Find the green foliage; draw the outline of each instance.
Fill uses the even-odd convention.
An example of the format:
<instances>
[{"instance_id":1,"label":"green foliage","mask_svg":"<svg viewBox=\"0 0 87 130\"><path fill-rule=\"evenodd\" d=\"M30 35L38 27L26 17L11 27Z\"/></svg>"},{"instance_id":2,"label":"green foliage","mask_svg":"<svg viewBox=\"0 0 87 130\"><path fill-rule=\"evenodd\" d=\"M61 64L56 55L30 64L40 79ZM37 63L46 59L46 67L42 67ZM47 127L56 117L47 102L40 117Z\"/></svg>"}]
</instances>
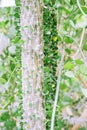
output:
<instances>
[{"instance_id":1,"label":"green foliage","mask_svg":"<svg viewBox=\"0 0 87 130\"><path fill-rule=\"evenodd\" d=\"M64 36L64 39L65 43L73 43L74 40L70 37L68 36Z\"/></svg>"},{"instance_id":2,"label":"green foliage","mask_svg":"<svg viewBox=\"0 0 87 130\"><path fill-rule=\"evenodd\" d=\"M16 124L17 123L13 120L10 119L6 121L4 125L5 125L6 129L7 129L11 130L15 128Z\"/></svg>"},{"instance_id":3,"label":"green foliage","mask_svg":"<svg viewBox=\"0 0 87 130\"><path fill-rule=\"evenodd\" d=\"M75 64L71 63L73 62L68 61L66 64L65 62L64 69L71 70L75 67Z\"/></svg>"},{"instance_id":4,"label":"green foliage","mask_svg":"<svg viewBox=\"0 0 87 130\"><path fill-rule=\"evenodd\" d=\"M84 75L86 75L86 71L87 69L85 65L84 66L84 61L82 57L80 56L81 52L79 50L78 56L74 59L73 57L79 48L81 33L82 32L81 28L86 27L86 19L82 14L78 8L77 3L75 0L70 0L70 2L65 0L64 1L60 1L56 0L53 5L52 1L45 1L45 4L46 8L44 8L44 55L45 53L44 63L45 67L44 68L45 75L44 86L44 91L45 101L46 116L47 122L46 126L47 130L49 130L51 125L52 109L54 99L55 95L56 86L56 82L58 74L57 71L57 67L60 61L60 58L62 54L61 52L61 48L64 47L66 52L65 58L64 61L64 68L62 73L62 77L60 87L60 91L59 95L58 106L56 110L55 125L55 130L60 130L63 128L66 130L70 129L71 122L69 121L68 123L67 118L64 122L65 117L62 118L62 112L63 109L66 109L67 104L71 109L80 102L81 98L76 99L74 96L70 96L75 94L74 93L80 97L84 94L82 93L81 92L80 87L82 87L82 82L78 80L78 73ZM82 50L86 51L86 40L84 37L85 41L81 41L83 42ZM85 6L81 6L84 12L86 13L86 8ZM79 108L78 107L78 112L75 114L79 113ZM80 3L84 5L84 2ZM60 117L61 117L61 118L57 118Z\"/></svg>"},{"instance_id":5,"label":"green foliage","mask_svg":"<svg viewBox=\"0 0 87 130\"><path fill-rule=\"evenodd\" d=\"M63 130L61 129L68 130L72 124L71 120L72 116L67 114L67 112L66 108L68 107L68 111L73 113L73 117L81 115L83 109L86 104L84 102L85 98L83 93L80 87L84 87L84 82L87 82L87 63L86 58L87 52L87 43L86 30L81 45L82 29L87 26L87 18L82 14L77 5L76 0L44 0L43 14L43 18L44 50L44 86L42 94L44 95L45 101L44 107L46 111L46 130L50 130L52 113L53 105L54 101L58 75L59 75L59 65L62 54L62 49L65 49L65 53L63 69L60 83L60 87L59 98L56 111L55 124L55 130ZM9 39L9 43L0 55L0 97L1 95L0 101L1 105L0 106L0 122L4 124L0 129L3 130L23 130L22 113L23 113L22 104L22 93L21 60L21 46L25 42L21 39L20 28L20 1L16 0L17 7L0 9L0 33L3 33L5 39L3 43L4 45L5 40ZM87 14L87 7L84 2L85 1L80 1L82 5L81 7L83 11ZM20 119L20 126L18 129L17 122L18 119ZM87 128L83 127L79 130L84 130ZM27 5L26 9L28 12L29 8ZM82 77L82 79L78 79L79 75ZM64 116L63 111L66 112ZM26 25L25 28L29 28ZM66 120L66 114L68 118ZM81 110L80 107L78 107L81 106ZM1 45L0 48L1 50Z\"/></svg>"},{"instance_id":6,"label":"green foliage","mask_svg":"<svg viewBox=\"0 0 87 130\"><path fill-rule=\"evenodd\" d=\"M55 92L54 94L55 90L54 92L56 85L56 74L57 60L59 56L58 55L57 49L58 51L57 44L57 40L60 39L58 40L62 39L60 37L57 39L56 21L55 17L55 13L52 11L47 10L49 9L44 9L44 55L45 53L44 62L45 67L44 70L45 74L44 89L44 93L46 102L45 104L46 112L47 122L46 127L47 125L47 129L50 129L51 124L50 119L51 121L52 111L52 102L54 98ZM47 33L50 32L49 34Z\"/></svg>"},{"instance_id":7,"label":"green foliage","mask_svg":"<svg viewBox=\"0 0 87 130\"><path fill-rule=\"evenodd\" d=\"M87 44L84 44L83 46L83 50L87 51Z\"/></svg>"},{"instance_id":8,"label":"green foliage","mask_svg":"<svg viewBox=\"0 0 87 130\"><path fill-rule=\"evenodd\" d=\"M2 20L0 22L0 33L2 33L9 39L9 43L7 47L5 48L3 53L1 55L0 53L0 58L2 62L1 64L0 62L0 96L2 97L0 100L1 105L0 108L0 113L1 113L0 117L0 121L4 123L4 127L3 125L1 129L7 130L20 129L16 127L17 121L18 118L22 118L22 109L21 105L22 99L21 101L22 96L21 81L21 44L23 44L23 41L21 40L20 29L20 7L16 7L14 8L1 8L0 11L0 16ZM20 4L19 0L17 0L16 3L17 6L21 5ZM21 126L23 125L19 126L21 130L22 130ZM7 112L4 112L5 111Z\"/></svg>"},{"instance_id":9,"label":"green foliage","mask_svg":"<svg viewBox=\"0 0 87 130\"><path fill-rule=\"evenodd\" d=\"M1 123L3 121L4 121L8 120L10 117L9 113L7 112L6 112L2 114L0 118Z\"/></svg>"},{"instance_id":10,"label":"green foliage","mask_svg":"<svg viewBox=\"0 0 87 130\"><path fill-rule=\"evenodd\" d=\"M81 7L85 14L87 14L87 6L83 6Z\"/></svg>"}]
</instances>

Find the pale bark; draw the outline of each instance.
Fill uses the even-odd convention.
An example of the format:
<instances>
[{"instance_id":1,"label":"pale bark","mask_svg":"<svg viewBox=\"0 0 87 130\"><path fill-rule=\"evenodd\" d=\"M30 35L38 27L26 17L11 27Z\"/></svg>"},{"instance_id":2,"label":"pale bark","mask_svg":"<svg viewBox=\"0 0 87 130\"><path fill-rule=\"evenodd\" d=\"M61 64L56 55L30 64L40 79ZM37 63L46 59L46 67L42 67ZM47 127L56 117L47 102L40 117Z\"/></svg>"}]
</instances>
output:
<instances>
[{"instance_id":1,"label":"pale bark","mask_svg":"<svg viewBox=\"0 0 87 130\"><path fill-rule=\"evenodd\" d=\"M22 38L24 41L24 43L22 47L22 82L23 100L23 129L26 130L45 130L45 125L44 120L45 122L45 116L42 103L43 103L43 98L41 94L42 93L43 75L43 40L42 23L43 18L42 11L42 4L41 0L21 0L21 21L20 19L21 25L21 30Z\"/></svg>"}]
</instances>

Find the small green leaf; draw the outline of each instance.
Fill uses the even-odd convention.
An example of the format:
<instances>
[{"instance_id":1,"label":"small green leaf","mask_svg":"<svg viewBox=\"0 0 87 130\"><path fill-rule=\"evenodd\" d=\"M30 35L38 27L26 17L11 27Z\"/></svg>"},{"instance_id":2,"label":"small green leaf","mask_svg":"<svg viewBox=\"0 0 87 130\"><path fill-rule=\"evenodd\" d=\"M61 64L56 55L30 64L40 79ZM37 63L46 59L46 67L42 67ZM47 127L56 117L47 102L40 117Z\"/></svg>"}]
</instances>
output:
<instances>
[{"instance_id":1,"label":"small green leaf","mask_svg":"<svg viewBox=\"0 0 87 130\"><path fill-rule=\"evenodd\" d=\"M84 44L83 46L83 50L87 51L87 44Z\"/></svg>"},{"instance_id":2,"label":"small green leaf","mask_svg":"<svg viewBox=\"0 0 87 130\"><path fill-rule=\"evenodd\" d=\"M74 61L76 62L75 63L79 65L83 64L83 61L79 59L78 59Z\"/></svg>"},{"instance_id":3,"label":"small green leaf","mask_svg":"<svg viewBox=\"0 0 87 130\"><path fill-rule=\"evenodd\" d=\"M70 4L72 5L76 3L76 0L70 0Z\"/></svg>"},{"instance_id":4,"label":"small green leaf","mask_svg":"<svg viewBox=\"0 0 87 130\"><path fill-rule=\"evenodd\" d=\"M66 35L65 37L64 35L64 41L69 44L73 43L74 40L70 37Z\"/></svg>"},{"instance_id":5,"label":"small green leaf","mask_svg":"<svg viewBox=\"0 0 87 130\"><path fill-rule=\"evenodd\" d=\"M44 3L47 4L51 1L49 0L44 0Z\"/></svg>"},{"instance_id":6,"label":"small green leaf","mask_svg":"<svg viewBox=\"0 0 87 130\"><path fill-rule=\"evenodd\" d=\"M8 112L3 113L0 117L0 121L7 121L5 120L9 119L9 115Z\"/></svg>"},{"instance_id":7,"label":"small green leaf","mask_svg":"<svg viewBox=\"0 0 87 130\"><path fill-rule=\"evenodd\" d=\"M58 37L58 41L59 43L62 39L60 35L58 35L57 39Z\"/></svg>"},{"instance_id":8,"label":"small green leaf","mask_svg":"<svg viewBox=\"0 0 87 130\"><path fill-rule=\"evenodd\" d=\"M16 13L14 15L16 18L20 18L20 15L17 13Z\"/></svg>"},{"instance_id":9,"label":"small green leaf","mask_svg":"<svg viewBox=\"0 0 87 130\"><path fill-rule=\"evenodd\" d=\"M87 14L87 6L83 6L81 7L85 14Z\"/></svg>"},{"instance_id":10,"label":"small green leaf","mask_svg":"<svg viewBox=\"0 0 87 130\"><path fill-rule=\"evenodd\" d=\"M69 61L70 62L65 63L64 68L65 69L70 70L74 68L75 66L75 64L74 64Z\"/></svg>"},{"instance_id":11,"label":"small green leaf","mask_svg":"<svg viewBox=\"0 0 87 130\"><path fill-rule=\"evenodd\" d=\"M67 85L64 83L60 83L61 89L63 90L67 89Z\"/></svg>"},{"instance_id":12,"label":"small green leaf","mask_svg":"<svg viewBox=\"0 0 87 130\"><path fill-rule=\"evenodd\" d=\"M20 37L16 37L13 41L16 45L20 40Z\"/></svg>"},{"instance_id":13,"label":"small green leaf","mask_svg":"<svg viewBox=\"0 0 87 130\"><path fill-rule=\"evenodd\" d=\"M61 5L59 8L59 9L63 10L66 14L70 14L70 10L67 8Z\"/></svg>"},{"instance_id":14,"label":"small green leaf","mask_svg":"<svg viewBox=\"0 0 87 130\"><path fill-rule=\"evenodd\" d=\"M24 44L24 40L21 39L19 42L21 43L19 44Z\"/></svg>"},{"instance_id":15,"label":"small green leaf","mask_svg":"<svg viewBox=\"0 0 87 130\"><path fill-rule=\"evenodd\" d=\"M71 54L71 49L66 48L65 51L69 54Z\"/></svg>"},{"instance_id":16,"label":"small green leaf","mask_svg":"<svg viewBox=\"0 0 87 130\"><path fill-rule=\"evenodd\" d=\"M0 83L4 84L5 82L6 84L6 80L4 78L0 78Z\"/></svg>"}]
</instances>

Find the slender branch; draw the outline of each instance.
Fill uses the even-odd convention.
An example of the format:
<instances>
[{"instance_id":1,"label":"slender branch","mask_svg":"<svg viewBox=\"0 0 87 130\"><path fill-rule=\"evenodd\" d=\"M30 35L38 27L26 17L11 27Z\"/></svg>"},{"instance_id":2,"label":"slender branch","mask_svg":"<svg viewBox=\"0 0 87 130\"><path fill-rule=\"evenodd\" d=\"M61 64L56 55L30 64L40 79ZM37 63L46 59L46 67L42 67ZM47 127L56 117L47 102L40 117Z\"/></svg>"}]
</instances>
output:
<instances>
[{"instance_id":1,"label":"slender branch","mask_svg":"<svg viewBox=\"0 0 87 130\"><path fill-rule=\"evenodd\" d=\"M87 89L87 82L85 82L80 74L79 73L78 78L79 80L85 89Z\"/></svg>"},{"instance_id":2,"label":"slender branch","mask_svg":"<svg viewBox=\"0 0 87 130\"><path fill-rule=\"evenodd\" d=\"M54 130L55 116L57 103L59 94L59 90L61 78L62 71L63 67L63 64L65 53L64 49L62 55L61 60L59 66L59 70L60 68L57 81L57 85L55 99L53 109L51 123L51 130Z\"/></svg>"},{"instance_id":3,"label":"slender branch","mask_svg":"<svg viewBox=\"0 0 87 130\"><path fill-rule=\"evenodd\" d=\"M17 65L12 72L7 82L8 83L9 83L17 67Z\"/></svg>"},{"instance_id":4,"label":"slender branch","mask_svg":"<svg viewBox=\"0 0 87 130\"><path fill-rule=\"evenodd\" d=\"M81 39L79 47L81 48L84 36L85 32L85 28L83 28L82 33Z\"/></svg>"},{"instance_id":5,"label":"slender branch","mask_svg":"<svg viewBox=\"0 0 87 130\"><path fill-rule=\"evenodd\" d=\"M77 0L77 4L81 12L84 16L87 16L87 14L84 14L86 13L82 10L79 0Z\"/></svg>"},{"instance_id":6,"label":"slender branch","mask_svg":"<svg viewBox=\"0 0 87 130\"><path fill-rule=\"evenodd\" d=\"M83 41L85 32L85 28L83 28L81 37L79 47L78 45L78 49L75 55L75 58L78 54L80 50L82 57L84 61L85 64L85 57L83 53L81 48L82 46Z\"/></svg>"},{"instance_id":7,"label":"slender branch","mask_svg":"<svg viewBox=\"0 0 87 130\"><path fill-rule=\"evenodd\" d=\"M77 53L77 55L79 51L80 51L83 58L85 64L85 57L83 53L81 48L82 46L83 41L85 32L85 28L83 28L82 34L80 42L79 49Z\"/></svg>"},{"instance_id":8,"label":"slender branch","mask_svg":"<svg viewBox=\"0 0 87 130\"><path fill-rule=\"evenodd\" d=\"M78 49L80 50L83 60L85 65L86 65L86 59L83 53L81 48Z\"/></svg>"},{"instance_id":9,"label":"slender branch","mask_svg":"<svg viewBox=\"0 0 87 130\"><path fill-rule=\"evenodd\" d=\"M83 28L81 37L79 47L80 49L82 45L85 32L85 28ZM76 53L76 56L80 50L79 48Z\"/></svg>"}]
</instances>

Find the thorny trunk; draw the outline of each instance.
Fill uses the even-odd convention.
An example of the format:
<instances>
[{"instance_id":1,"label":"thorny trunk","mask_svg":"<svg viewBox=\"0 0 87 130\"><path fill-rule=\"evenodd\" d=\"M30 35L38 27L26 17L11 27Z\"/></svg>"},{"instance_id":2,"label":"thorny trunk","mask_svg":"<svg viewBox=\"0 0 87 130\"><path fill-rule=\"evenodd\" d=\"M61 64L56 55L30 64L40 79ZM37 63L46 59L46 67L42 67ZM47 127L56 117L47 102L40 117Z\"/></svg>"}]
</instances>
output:
<instances>
[{"instance_id":1,"label":"thorny trunk","mask_svg":"<svg viewBox=\"0 0 87 130\"><path fill-rule=\"evenodd\" d=\"M42 11L42 4L41 0L21 0L21 30L22 38L24 41L24 43L22 47L22 82L23 100L23 129L28 130L45 130L44 119L45 121L45 115L43 109L42 102L43 104L43 99L41 95L43 78L43 40L42 23L43 18Z\"/></svg>"}]
</instances>

